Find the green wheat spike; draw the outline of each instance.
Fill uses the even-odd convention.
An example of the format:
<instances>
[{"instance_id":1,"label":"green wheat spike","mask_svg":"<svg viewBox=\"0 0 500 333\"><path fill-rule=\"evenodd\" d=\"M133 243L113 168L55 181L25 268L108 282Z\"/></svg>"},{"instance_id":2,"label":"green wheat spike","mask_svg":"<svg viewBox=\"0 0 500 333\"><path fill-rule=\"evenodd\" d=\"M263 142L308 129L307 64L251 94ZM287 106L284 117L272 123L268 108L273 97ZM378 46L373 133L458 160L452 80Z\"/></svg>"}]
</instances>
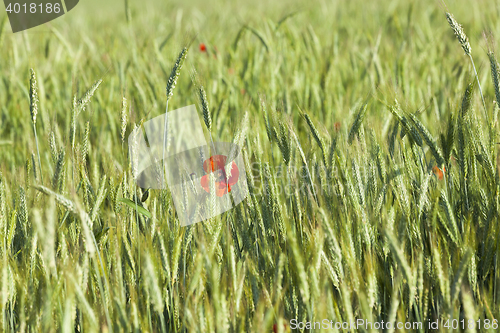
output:
<instances>
[{"instance_id":1,"label":"green wheat spike","mask_svg":"<svg viewBox=\"0 0 500 333\"><path fill-rule=\"evenodd\" d=\"M319 133L312 120L308 114L303 112L303 115L307 123L316 142L320 148L322 152L324 165L326 166L327 165L326 158L326 153L325 146L324 142Z\"/></svg>"},{"instance_id":2,"label":"green wheat spike","mask_svg":"<svg viewBox=\"0 0 500 333\"><path fill-rule=\"evenodd\" d=\"M367 109L367 105L366 103L361 106L361 107L358 112L354 121L350 129L348 137L348 143L351 144L354 138L354 136L358 135L358 132L366 114Z\"/></svg>"},{"instance_id":3,"label":"green wheat spike","mask_svg":"<svg viewBox=\"0 0 500 333\"><path fill-rule=\"evenodd\" d=\"M413 123L415 127L429 147L438 165L441 167L443 166L445 161L442 153L436 141L432 136L425 126L418 120L414 114L410 113L409 112L409 116Z\"/></svg>"}]
</instances>

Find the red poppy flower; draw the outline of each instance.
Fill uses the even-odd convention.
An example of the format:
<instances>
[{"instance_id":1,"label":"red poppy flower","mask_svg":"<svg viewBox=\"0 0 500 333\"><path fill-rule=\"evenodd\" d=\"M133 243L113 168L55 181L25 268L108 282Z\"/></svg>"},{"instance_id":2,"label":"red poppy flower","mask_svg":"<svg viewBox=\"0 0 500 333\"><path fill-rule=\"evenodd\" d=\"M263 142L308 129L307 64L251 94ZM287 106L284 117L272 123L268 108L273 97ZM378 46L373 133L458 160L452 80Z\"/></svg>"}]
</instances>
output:
<instances>
[{"instance_id":1,"label":"red poppy flower","mask_svg":"<svg viewBox=\"0 0 500 333\"><path fill-rule=\"evenodd\" d=\"M236 164L233 160L232 163L231 174L228 178L226 174L225 168L227 157L223 155L215 155L204 161L203 167L207 175L204 175L201 179L201 185L206 192L210 193L210 189L209 174L213 172L215 177L215 186L216 194L219 198L231 191L231 186L233 186L237 183L239 175L239 171Z\"/></svg>"},{"instance_id":2,"label":"red poppy flower","mask_svg":"<svg viewBox=\"0 0 500 333\"><path fill-rule=\"evenodd\" d=\"M200 43L199 48L200 51L202 52L206 52L206 45L204 43Z\"/></svg>"},{"instance_id":3,"label":"red poppy flower","mask_svg":"<svg viewBox=\"0 0 500 333\"><path fill-rule=\"evenodd\" d=\"M442 170L436 166L434 166L432 170L433 170L433 172L437 177L440 180L442 180L444 176L444 172L446 171L444 166L443 165L443 170Z\"/></svg>"}]
</instances>

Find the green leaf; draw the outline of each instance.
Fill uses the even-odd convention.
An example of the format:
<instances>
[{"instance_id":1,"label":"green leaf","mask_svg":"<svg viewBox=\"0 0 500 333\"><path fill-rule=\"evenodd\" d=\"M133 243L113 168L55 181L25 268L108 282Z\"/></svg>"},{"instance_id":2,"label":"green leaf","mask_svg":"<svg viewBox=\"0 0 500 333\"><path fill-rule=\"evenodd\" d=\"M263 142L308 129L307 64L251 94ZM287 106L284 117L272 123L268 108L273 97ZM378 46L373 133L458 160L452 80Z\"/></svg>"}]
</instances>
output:
<instances>
[{"instance_id":1,"label":"green leaf","mask_svg":"<svg viewBox=\"0 0 500 333\"><path fill-rule=\"evenodd\" d=\"M140 205L135 203L135 202L127 198L121 198L117 200L123 203L135 210L142 215L148 217L148 218L152 218L152 214L150 212Z\"/></svg>"}]
</instances>

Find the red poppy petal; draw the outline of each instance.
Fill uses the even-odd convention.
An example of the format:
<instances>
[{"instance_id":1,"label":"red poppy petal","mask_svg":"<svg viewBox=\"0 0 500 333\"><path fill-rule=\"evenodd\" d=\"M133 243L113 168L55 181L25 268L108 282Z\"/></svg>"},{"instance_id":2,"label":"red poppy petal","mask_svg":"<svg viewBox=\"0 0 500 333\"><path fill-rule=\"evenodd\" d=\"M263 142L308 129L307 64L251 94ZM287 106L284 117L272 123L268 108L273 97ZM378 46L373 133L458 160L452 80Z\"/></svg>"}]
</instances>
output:
<instances>
[{"instance_id":1,"label":"red poppy petal","mask_svg":"<svg viewBox=\"0 0 500 333\"><path fill-rule=\"evenodd\" d=\"M225 181L219 181L221 182L216 182L216 195L220 197L227 193L227 189L228 189L227 185Z\"/></svg>"},{"instance_id":2,"label":"red poppy petal","mask_svg":"<svg viewBox=\"0 0 500 333\"><path fill-rule=\"evenodd\" d=\"M209 193L210 192L209 187L209 179L208 175L206 175L201 178L200 184L203 188L205 191Z\"/></svg>"},{"instance_id":3,"label":"red poppy petal","mask_svg":"<svg viewBox=\"0 0 500 333\"><path fill-rule=\"evenodd\" d=\"M215 170L223 169L225 165L226 160L226 156L222 155L216 155L212 156L208 159L204 161L203 167L206 173L217 171Z\"/></svg>"},{"instance_id":4,"label":"red poppy petal","mask_svg":"<svg viewBox=\"0 0 500 333\"><path fill-rule=\"evenodd\" d=\"M239 176L239 170L235 162L232 162L232 164L231 175L227 181L228 184L231 185L231 186L236 184L238 180Z\"/></svg>"},{"instance_id":5,"label":"red poppy petal","mask_svg":"<svg viewBox=\"0 0 500 333\"><path fill-rule=\"evenodd\" d=\"M223 155L216 155L212 157L214 158L213 159L215 168L214 170L218 170L222 169L223 170L225 166L225 164L227 157Z\"/></svg>"},{"instance_id":6,"label":"red poppy petal","mask_svg":"<svg viewBox=\"0 0 500 333\"><path fill-rule=\"evenodd\" d=\"M218 197L222 197L223 195L227 193L227 186L222 186L224 187L220 187L216 189L216 194Z\"/></svg>"},{"instance_id":7,"label":"red poppy petal","mask_svg":"<svg viewBox=\"0 0 500 333\"><path fill-rule=\"evenodd\" d=\"M203 164L203 168L206 173L209 173L210 172L209 167L209 159L208 159L206 160L205 160Z\"/></svg>"}]
</instances>

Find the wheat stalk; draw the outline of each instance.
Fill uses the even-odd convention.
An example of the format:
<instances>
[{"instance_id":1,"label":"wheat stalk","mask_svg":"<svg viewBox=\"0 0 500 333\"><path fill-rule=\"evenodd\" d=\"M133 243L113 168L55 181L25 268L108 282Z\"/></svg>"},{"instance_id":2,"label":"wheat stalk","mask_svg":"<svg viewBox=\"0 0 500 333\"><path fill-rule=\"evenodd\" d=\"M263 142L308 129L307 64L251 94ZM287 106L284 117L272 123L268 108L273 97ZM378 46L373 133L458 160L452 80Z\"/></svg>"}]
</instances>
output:
<instances>
[{"instance_id":1,"label":"wheat stalk","mask_svg":"<svg viewBox=\"0 0 500 333\"><path fill-rule=\"evenodd\" d=\"M367 105L366 103L361 106L361 107L358 112L349 132L348 139L348 143L351 144L353 140L355 135L357 135L360 127L361 126L365 116L367 109Z\"/></svg>"},{"instance_id":2,"label":"wheat stalk","mask_svg":"<svg viewBox=\"0 0 500 333\"><path fill-rule=\"evenodd\" d=\"M488 55L490 63L491 72L493 83L495 94L497 105L500 109L500 70L499 65L492 50L488 50Z\"/></svg>"},{"instance_id":3,"label":"wheat stalk","mask_svg":"<svg viewBox=\"0 0 500 333\"><path fill-rule=\"evenodd\" d=\"M471 54L471 49L470 44L468 38L465 33L462 26L457 22L452 14L448 12L446 12L446 16L447 20L455 35L462 47L466 55L470 56Z\"/></svg>"},{"instance_id":4,"label":"wheat stalk","mask_svg":"<svg viewBox=\"0 0 500 333\"><path fill-rule=\"evenodd\" d=\"M89 151L90 145L89 141L90 127L90 121L87 121L85 127L83 140L82 155L82 165L85 169L86 167L87 158Z\"/></svg>"},{"instance_id":5,"label":"wheat stalk","mask_svg":"<svg viewBox=\"0 0 500 333\"><path fill-rule=\"evenodd\" d=\"M169 78L167 82L166 90L167 102L168 104L168 100L172 97L174 88L175 88L181 70L184 62L186 58L188 50L189 49L185 47L180 53L173 67Z\"/></svg>"},{"instance_id":6,"label":"wheat stalk","mask_svg":"<svg viewBox=\"0 0 500 333\"><path fill-rule=\"evenodd\" d=\"M93 96L95 92L102 82L102 79L97 80L86 92L83 97L77 100L75 94L73 100L73 106L71 122L70 134L71 146L74 152L75 143L76 129L76 124L77 118L81 111L85 111L88 104Z\"/></svg>"},{"instance_id":7,"label":"wheat stalk","mask_svg":"<svg viewBox=\"0 0 500 333\"><path fill-rule=\"evenodd\" d=\"M325 145L323 140L320 136L319 132L312 121L312 120L308 114L304 112L302 112L303 115L307 123L316 142L320 148L322 152L323 160L325 166L327 166L326 157L326 152Z\"/></svg>"},{"instance_id":8,"label":"wheat stalk","mask_svg":"<svg viewBox=\"0 0 500 333\"><path fill-rule=\"evenodd\" d=\"M421 136L430 148L431 152L435 159L437 164L442 168L445 162L445 160L441 151L441 150L437 144L436 140L435 140L427 129L414 114L410 113L409 112L409 116L417 130L418 130Z\"/></svg>"},{"instance_id":9,"label":"wheat stalk","mask_svg":"<svg viewBox=\"0 0 500 333\"><path fill-rule=\"evenodd\" d=\"M126 22L129 23L130 23L131 17L131 13L130 9L129 0L124 0L125 12Z\"/></svg>"},{"instance_id":10,"label":"wheat stalk","mask_svg":"<svg viewBox=\"0 0 500 333\"><path fill-rule=\"evenodd\" d=\"M167 116L168 108L168 100L172 97L174 88L175 88L181 70L184 62L187 56L188 48L184 47L182 51L180 52L176 61L171 71L169 78L167 82L166 91L166 97L167 97L165 114L164 123L164 128L162 156L162 162L165 167L165 154L167 144L168 128L168 114ZM165 177L166 172L165 168L166 167L162 168L162 177ZM162 181L162 185L166 182Z\"/></svg>"},{"instance_id":11,"label":"wheat stalk","mask_svg":"<svg viewBox=\"0 0 500 333\"><path fill-rule=\"evenodd\" d=\"M124 96L122 99L121 118L121 133L120 131L122 143L124 142L126 129L127 127L127 100Z\"/></svg>"},{"instance_id":12,"label":"wheat stalk","mask_svg":"<svg viewBox=\"0 0 500 333\"><path fill-rule=\"evenodd\" d=\"M30 69L30 89L29 93L30 97L30 111L32 119L33 124L36 124L37 117L38 111L38 102L39 102L37 90L37 83L35 71L31 68Z\"/></svg>"},{"instance_id":13,"label":"wheat stalk","mask_svg":"<svg viewBox=\"0 0 500 333\"><path fill-rule=\"evenodd\" d=\"M191 76L192 80L196 87L196 91L197 97L199 101L203 116L203 119L210 136L210 144L213 151L212 155L216 154L216 150L211 131L212 131L212 120L208 102L205 90L198 77L196 70L193 69Z\"/></svg>"},{"instance_id":14,"label":"wheat stalk","mask_svg":"<svg viewBox=\"0 0 500 333\"><path fill-rule=\"evenodd\" d=\"M211 132L212 124L211 116L208 104L206 93L202 85L199 85L198 89L198 93L200 101L202 107L203 117L205 124L209 132Z\"/></svg>"},{"instance_id":15,"label":"wheat stalk","mask_svg":"<svg viewBox=\"0 0 500 333\"><path fill-rule=\"evenodd\" d=\"M469 58L473 67L473 68L478 85L485 114L485 119L489 125L489 119L483 94L479 79L473 59L471 52L470 44L468 38L465 33L462 26L458 23L452 14L446 11L446 16L447 20L455 35L462 47L464 51Z\"/></svg>"},{"instance_id":16,"label":"wheat stalk","mask_svg":"<svg viewBox=\"0 0 500 333\"><path fill-rule=\"evenodd\" d=\"M35 138L37 154L38 158L38 162L40 170L41 183L43 184L43 175L41 169L41 162L38 141L36 127L36 123L38 111L38 101L39 103L37 88L36 72L30 67L30 89L29 93L30 99L30 111Z\"/></svg>"},{"instance_id":17,"label":"wheat stalk","mask_svg":"<svg viewBox=\"0 0 500 333\"><path fill-rule=\"evenodd\" d=\"M86 108L88 104L93 96L95 92L102 82L102 79L99 79L87 90L83 97L79 99L76 103L77 111L76 113L78 117L78 115L81 111L85 111Z\"/></svg>"}]
</instances>

